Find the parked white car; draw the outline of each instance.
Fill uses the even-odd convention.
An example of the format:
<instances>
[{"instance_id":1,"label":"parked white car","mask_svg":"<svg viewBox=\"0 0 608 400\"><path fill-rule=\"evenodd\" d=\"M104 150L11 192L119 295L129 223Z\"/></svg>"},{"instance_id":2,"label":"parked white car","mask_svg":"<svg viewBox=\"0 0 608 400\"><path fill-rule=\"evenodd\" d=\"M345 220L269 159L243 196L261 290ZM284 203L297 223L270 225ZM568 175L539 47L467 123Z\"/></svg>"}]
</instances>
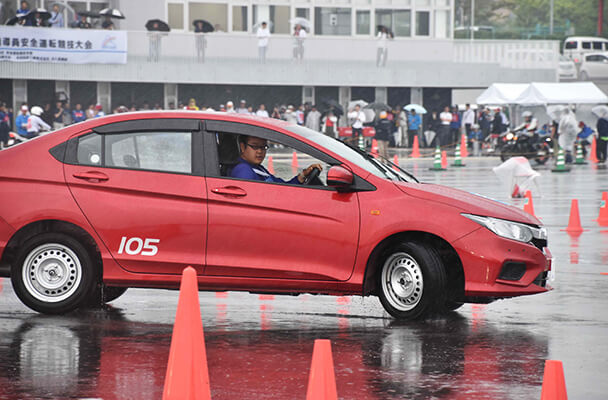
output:
<instances>
[{"instance_id":1,"label":"parked white car","mask_svg":"<svg viewBox=\"0 0 608 400\"><path fill-rule=\"evenodd\" d=\"M608 52L598 52L596 53L591 53L585 54L580 65L579 76L581 80L595 80L608 79Z\"/></svg>"},{"instance_id":2,"label":"parked white car","mask_svg":"<svg viewBox=\"0 0 608 400\"><path fill-rule=\"evenodd\" d=\"M560 81L571 80L576 80L578 76L577 69L574 61L564 55L560 55L558 68L559 78Z\"/></svg>"}]
</instances>

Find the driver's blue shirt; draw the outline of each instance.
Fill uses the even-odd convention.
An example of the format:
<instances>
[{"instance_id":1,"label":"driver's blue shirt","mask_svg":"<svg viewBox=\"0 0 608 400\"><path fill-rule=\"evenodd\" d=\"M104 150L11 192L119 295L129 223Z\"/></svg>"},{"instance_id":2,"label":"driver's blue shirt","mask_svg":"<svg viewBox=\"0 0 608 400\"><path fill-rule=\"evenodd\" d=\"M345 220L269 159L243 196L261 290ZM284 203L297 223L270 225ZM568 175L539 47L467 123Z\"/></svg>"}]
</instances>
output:
<instances>
[{"instance_id":1,"label":"driver's blue shirt","mask_svg":"<svg viewBox=\"0 0 608 400\"><path fill-rule=\"evenodd\" d=\"M285 181L272 175L263 165L254 165L239 157L237 165L232 170L230 174L231 177L250 180L254 180L279 183L300 184L297 175L289 181Z\"/></svg>"}]
</instances>

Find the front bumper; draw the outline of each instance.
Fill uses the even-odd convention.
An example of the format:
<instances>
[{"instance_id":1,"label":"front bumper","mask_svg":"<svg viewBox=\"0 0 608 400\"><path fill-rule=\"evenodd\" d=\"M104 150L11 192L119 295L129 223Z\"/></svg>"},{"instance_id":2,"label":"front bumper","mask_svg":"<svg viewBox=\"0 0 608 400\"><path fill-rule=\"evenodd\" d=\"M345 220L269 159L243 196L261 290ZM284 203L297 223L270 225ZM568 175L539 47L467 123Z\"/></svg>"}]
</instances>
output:
<instances>
[{"instance_id":1,"label":"front bumper","mask_svg":"<svg viewBox=\"0 0 608 400\"><path fill-rule=\"evenodd\" d=\"M484 228L480 228L452 244L459 255L462 262L465 278L465 297L478 298L493 298L512 297L546 292L551 289L548 283L549 274L552 268L552 256L548 248L541 244L535 245L518 242L500 237ZM516 265L516 273L508 270L512 265Z\"/></svg>"}]
</instances>

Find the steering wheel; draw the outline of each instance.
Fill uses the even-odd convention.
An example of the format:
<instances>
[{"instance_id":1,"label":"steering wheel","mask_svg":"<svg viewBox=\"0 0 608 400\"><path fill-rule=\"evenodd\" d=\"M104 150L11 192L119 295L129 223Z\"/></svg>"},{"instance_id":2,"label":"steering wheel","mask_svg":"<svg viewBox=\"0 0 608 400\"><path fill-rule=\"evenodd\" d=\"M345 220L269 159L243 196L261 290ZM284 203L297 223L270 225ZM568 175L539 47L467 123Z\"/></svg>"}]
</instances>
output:
<instances>
[{"instance_id":1,"label":"steering wheel","mask_svg":"<svg viewBox=\"0 0 608 400\"><path fill-rule=\"evenodd\" d=\"M303 185L309 185L319 176L320 172L321 171L317 168L313 168L312 170L305 178Z\"/></svg>"}]
</instances>

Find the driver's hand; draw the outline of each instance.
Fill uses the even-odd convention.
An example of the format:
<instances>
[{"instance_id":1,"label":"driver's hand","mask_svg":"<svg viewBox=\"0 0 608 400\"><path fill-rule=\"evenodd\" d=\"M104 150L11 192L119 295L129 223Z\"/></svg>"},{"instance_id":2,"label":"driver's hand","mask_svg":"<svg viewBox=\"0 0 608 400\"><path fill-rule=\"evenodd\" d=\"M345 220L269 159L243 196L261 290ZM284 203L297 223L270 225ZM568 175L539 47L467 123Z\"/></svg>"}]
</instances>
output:
<instances>
[{"instance_id":1,"label":"driver's hand","mask_svg":"<svg viewBox=\"0 0 608 400\"><path fill-rule=\"evenodd\" d=\"M313 164L308 167L301 172L298 176L298 180L302 183L303 183L305 179L315 168L322 172L323 167L322 166L322 165L317 163L318 164Z\"/></svg>"}]
</instances>

